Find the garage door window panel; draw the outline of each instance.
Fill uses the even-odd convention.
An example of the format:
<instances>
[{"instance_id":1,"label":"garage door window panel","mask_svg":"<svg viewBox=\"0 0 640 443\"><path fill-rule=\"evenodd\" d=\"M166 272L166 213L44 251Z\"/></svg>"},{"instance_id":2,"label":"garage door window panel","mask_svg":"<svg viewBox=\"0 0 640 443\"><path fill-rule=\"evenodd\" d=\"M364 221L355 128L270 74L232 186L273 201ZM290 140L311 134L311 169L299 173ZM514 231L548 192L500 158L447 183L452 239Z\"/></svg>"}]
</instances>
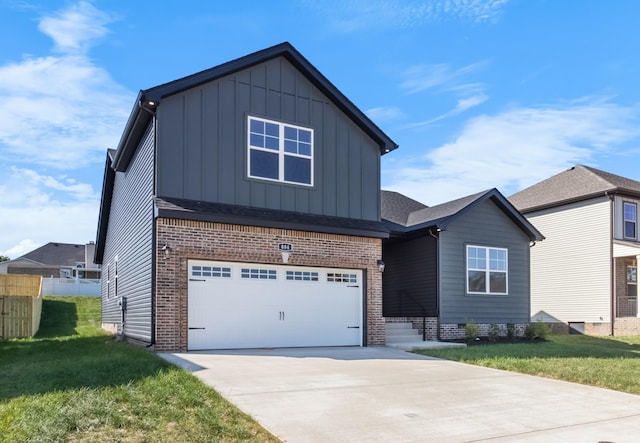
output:
<instances>
[{"instance_id":1,"label":"garage door window panel","mask_svg":"<svg viewBox=\"0 0 640 443\"><path fill-rule=\"evenodd\" d=\"M357 275L348 273L327 273L327 282L338 283L357 283Z\"/></svg>"},{"instance_id":2,"label":"garage door window panel","mask_svg":"<svg viewBox=\"0 0 640 443\"><path fill-rule=\"evenodd\" d=\"M277 271L270 269L263 269L241 268L241 278L244 279L272 280L277 280Z\"/></svg>"},{"instance_id":3,"label":"garage door window panel","mask_svg":"<svg viewBox=\"0 0 640 443\"><path fill-rule=\"evenodd\" d=\"M227 267L205 266L201 266L194 265L192 268L192 277L208 277L227 278L231 278L231 268Z\"/></svg>"},{"instance_id":4,"label":"garage door window panel","mask_svg":"<svg viewBox=\"0 0 640 443\"><path fill-rule=\"evenodd\" d=\"M302 271L286 271L286 281L302 281L319 282L319 276L318 272Z\"/></svg>"}]
</instances>

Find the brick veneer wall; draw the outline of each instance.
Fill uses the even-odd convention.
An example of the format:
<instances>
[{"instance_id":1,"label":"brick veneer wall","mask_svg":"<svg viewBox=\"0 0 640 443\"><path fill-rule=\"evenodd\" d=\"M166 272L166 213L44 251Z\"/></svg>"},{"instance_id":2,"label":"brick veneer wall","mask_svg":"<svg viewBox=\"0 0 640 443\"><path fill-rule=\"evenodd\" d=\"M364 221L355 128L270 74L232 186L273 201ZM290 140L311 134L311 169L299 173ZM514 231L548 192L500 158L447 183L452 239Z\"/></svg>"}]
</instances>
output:
<instances>
[{"instance_id":1,"label":"brick veneer wall","mask_svg":"<svg viewBox=\"0 0 640 443\"><path fill-rule=\"evenodd\" d=\"M384 321L382 314L382 279L376 261L382 257L382 239L374 238L228 224L163 218L157 218L156 249L157 253L155 315L155 351L187 351L187 309L188 259L248 262L270 264L282 264L282 256L277 248L279 243L292 243L294 250L288 261L289 265L345 268L365 270L366 284L367 342L369 346L384 345L385 340ZM166 244L170 247L170 258L165 259L161 247Z\"/></svg>"},{"instance_id":2,"label":"brick veneer wall","mask_svg":"<svg viewBox=\"0 0 640 443\"><path fill-rule=\"evenodd\" d=\"M460 339L465 338L465 324L441 324L440 329L441 339L448 340ZM482 324L477 324L479 328L478 337L487 337L489 334L490 324L480 323ZM527 324L514 324L515 330L515 335L519 337L523 336ZM499 327L499 336L507 336L507 323L500 323L496 325Z\"/></svg>"}]
</instances>

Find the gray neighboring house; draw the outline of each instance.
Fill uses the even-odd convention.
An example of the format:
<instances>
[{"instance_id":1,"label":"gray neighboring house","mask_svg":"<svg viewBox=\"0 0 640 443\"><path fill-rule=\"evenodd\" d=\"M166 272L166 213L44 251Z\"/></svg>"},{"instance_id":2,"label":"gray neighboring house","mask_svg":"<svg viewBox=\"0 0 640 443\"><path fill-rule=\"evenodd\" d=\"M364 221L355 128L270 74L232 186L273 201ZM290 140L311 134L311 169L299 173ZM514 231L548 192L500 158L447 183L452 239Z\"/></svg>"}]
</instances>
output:
<instances>
[{"instance_id":1,"label":"gray neighboring house","mask_svg":"<svg viewBox=\"0 0 640 443\"><path fill-rule=\"evenodd\" d=\"M389 233L380 218L380 157L398 146L290 44L283 43L189 76L139 92L117 149L107 152L97 237L96 261L103 264L102 295L102 324L105 329L162 351L295 346L382 345L385 339L380 264L383 240Z\"/></svg>"},{"instance_id":2,"label":"gray neighboring house","mask_svg":"<svg viewBox=\"0 0 640 443\"><path fill-rule=\"evenodd\" d=\"M559 331L574 331L594 335L640 335L640 316L637 293L637 268L640 257L640 239L638 231L638 206L640 202L640 182L582 165L578 165L514 194L509 199L535 226L543 231L548 239L532 250L532 319L549 322Z\"/></svg>"},{"instance_id":3,"label":"gray neighboring house","mask_svg":"<svg viewBox=\"0 0 640 443\"><path fill-rule=\"evenodd\" d=\"M50 242L22 256L12 260L0 263L0 274L18 274L39 275L46 278L67 278L100 279L101 267L94 262L95 244L91 242L87 244L74 244Z\"/></svg>"},{"instance_id":4,"label":"gray neighboring house","mask_svg":"<svg viewBox=\"0 0 640 443\"><path fill-rule=\"evenodd\" d=\"M412 322L416 328L424 332L427 339L456 339L464 336L465 325L470 322L478 324L482 335L486 335L490 324L498 324L504 330L510 322L521 332L530 319L530 287L529 270L531 246L545 238L496 188L432 207L428 207L397 192L382 191L382 217L391 231L390 238L384 240L383 249L385 268L383 282L383 313L387 322Z\"/></svg>"}]
</instances>

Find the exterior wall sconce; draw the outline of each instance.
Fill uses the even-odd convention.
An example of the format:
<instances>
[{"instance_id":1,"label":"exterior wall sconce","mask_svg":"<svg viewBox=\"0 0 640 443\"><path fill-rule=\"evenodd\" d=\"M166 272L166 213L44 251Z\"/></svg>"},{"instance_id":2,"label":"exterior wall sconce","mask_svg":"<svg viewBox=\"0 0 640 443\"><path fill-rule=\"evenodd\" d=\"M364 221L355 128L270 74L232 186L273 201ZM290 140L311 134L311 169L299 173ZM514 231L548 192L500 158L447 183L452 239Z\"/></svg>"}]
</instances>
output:
<instances>
[{"instance_id":1,"label":"exterior wall sconce","mask_svg":"<svg viewBox=\"0 0 640 443\"><path fill-rule=\"evenodd\" d=\"M383 260L382 259L378 259L377 261L377 265L380 272L383 273L385 269L385 264Z\"/></svg>"},{"instance_id":2,"label":"exterior wall sconce","mask_svg":"<svg viewBox=\"0 0 640 443\"><path fill-rule=\"evenodd\" d=\"M163 258L165 259L169 259L171 254L171 249L168 244L164 244L161 249L162 250L164 255Z\"/></svg>"}]
</instances>

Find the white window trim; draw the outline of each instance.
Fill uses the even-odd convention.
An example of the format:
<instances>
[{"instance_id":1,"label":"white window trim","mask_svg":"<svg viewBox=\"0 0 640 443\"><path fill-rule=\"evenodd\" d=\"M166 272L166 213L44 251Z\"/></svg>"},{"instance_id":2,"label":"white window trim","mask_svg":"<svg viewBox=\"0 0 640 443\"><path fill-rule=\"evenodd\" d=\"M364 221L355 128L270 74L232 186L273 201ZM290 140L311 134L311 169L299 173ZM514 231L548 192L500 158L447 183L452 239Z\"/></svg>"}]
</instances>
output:
<instances>
[{"instance_id":1,"label":"white window trim","mask_svg":"<svg viewBox=\"0 0 640 443\"><path fill-rule=\"evenodd\" d=\"M465 250L465 281L466 293L472 295L509 295L509 267L508 248L494 247L472 244L467 244ZM485 292L477 292L469 290L469 270L478 271L485 271ZM485 269L469 268L469 248L481 248L485 249L485 259L486 267ZM505 252L505 271L490 271L489 264L490 250L500 250ZM490 292L490 272L501 272L505 274L505 280L506 292Z\"/></svg>"},{"instance_id":2,"label":"white window trim","mask_svg":"<svg viewBox=\"0 0 640 443\"><path fill-rule=\"evenodd\" d=\"M247 176L250 178L273 182L284 183L308 187L314 187L314 130L311 128L283 122L266 119L249 115L247 119L247 126L246 130L247 136ZM251 145L251 120L254 120L278 125L279 131L278 139L279 145L278 151L271 149L256 147ZM278 154L279 179L274 179L251 175L251 150L255 150L274 154ZM287 126L293 128L300 129L311 132L311 153L309 156L285 152L284 145L284 127ZM285 156L289 156L302 158L310 160L310 183L303 183L284 180L285 172Z\"/></svg>"},{"instance_id":3,"label":"white window trim","mask_svg":"<svg viewBox=\"0 0 640 443\"><path fill-rule=\"evenodd\" d=\"M623 205L622 216L623 220L622 229L623 238L628 239L638 239L638 219L637 221L638 213L638 205L634 202L627 201L623 201ZM625 211L627 205L635 207L635 213L636 219L632 220L626 218L626 209ZM634 232L635 230L635 236L630 236L632 237L626 235L626 222L633 222L635 227Z\"/></svg>"}]
</instances>

